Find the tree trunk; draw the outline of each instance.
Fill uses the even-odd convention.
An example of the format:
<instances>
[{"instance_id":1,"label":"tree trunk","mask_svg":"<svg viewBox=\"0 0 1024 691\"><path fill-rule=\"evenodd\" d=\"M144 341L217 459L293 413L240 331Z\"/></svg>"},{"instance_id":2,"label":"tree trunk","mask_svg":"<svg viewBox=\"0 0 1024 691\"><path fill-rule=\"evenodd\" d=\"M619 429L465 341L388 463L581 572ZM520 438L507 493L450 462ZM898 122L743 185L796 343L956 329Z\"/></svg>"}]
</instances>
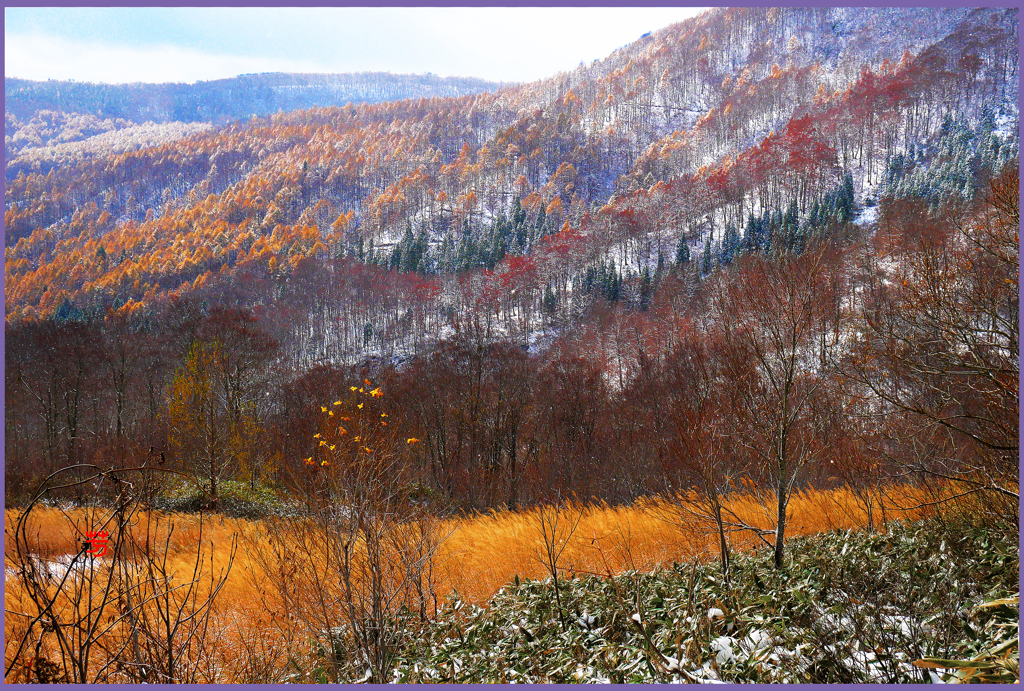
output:
<instances>
[{"instance_id":1,"label":"tree trunk","mask_svg":"<svg viewBox=\"0 0 1024 691\"><path fill-rule=\"evenodd\" d=\"M731 571L730 564L731 558L729 546L726 537L722 515L722 508L720 504L716 502L714 508L714 513L720 541L720 553L723 575L727 585L731 585Z\"/></svg>"},{"instance_id":2,"label":"tree trunk","mask_svg":"<svg viewBox=\"0 0 1024 691\"><path fill-rule=\"evenodd\" d=\"M774 565L777 570L783 568L784 558L784 546L787 498L784 484L784 479L780 479L777 497L777 526L774 550Z\"/></svg>"}]
</instances>

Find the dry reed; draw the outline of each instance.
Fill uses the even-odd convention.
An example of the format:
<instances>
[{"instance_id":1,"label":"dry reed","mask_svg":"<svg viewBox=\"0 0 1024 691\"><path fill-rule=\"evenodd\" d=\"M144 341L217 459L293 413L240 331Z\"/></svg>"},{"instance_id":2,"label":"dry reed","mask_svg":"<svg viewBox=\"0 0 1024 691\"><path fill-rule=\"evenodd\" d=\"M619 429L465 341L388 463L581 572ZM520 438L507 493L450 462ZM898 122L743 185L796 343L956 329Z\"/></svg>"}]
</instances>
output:
<instances>
[{"instance_id":1,"label":"dry reed","mask_svg":"<svg viewBox=\"0 0 1024 691\"><path fill-rule=\"evenodd\" d=\"M710 526L694 523L673 503L660 499L646 499L629 506L592 505L584 508L582 518L563 554L560 569L568 576L603 572L606 559L613 570L647 570L694 558L715 559L718 541ZM455 518L442 522L440 533L449 536L436 553L434 566L438 595L456 592L462 600L482 605L512 578L543 578L546 574L539 554L543 546L535 509L514 512L498 511ZM210 669L221 670L221 681L258 681L252 667L258 657L265 668L281 670L288 657L302 653L303 641L281 642L289 630L289 617L261 584L282 564L260 563L265 550L241 549L236 557L234 567L214 606ZM852 491L843 489L799 491L791 500L788 536L865 526L867 517ZM83 532L96 520L89 510L62 511L54 508L38 508L29 530L35 553L46 559L71 554L78 550L78 536L68 529L68 518ZM217 517L203 519L202 536L207 557L205 568L216 572L226 564L233 534L243 537L242 543L266 540L269 523ZM191 574L200 528L200 517L193 515L171 515L170 561L183 577ZM6 654L9 661L24 618L16 614L29 606L6 554ZM749 495L730 497L727 504L746 523L770 528L762 504ZM913 505L919 492L910 488L889 488L886 497L901 506ZM733 549L755 549L759 539L749 532L733 534ZM921 511L889 511L889 518L917 517ZM8 531L17 520L17 511L5 511L5 526ZM242 657L248 659L247 673L235 668ZM7 681L21 680L13 671Z\"/></svg>"}]
</instances>

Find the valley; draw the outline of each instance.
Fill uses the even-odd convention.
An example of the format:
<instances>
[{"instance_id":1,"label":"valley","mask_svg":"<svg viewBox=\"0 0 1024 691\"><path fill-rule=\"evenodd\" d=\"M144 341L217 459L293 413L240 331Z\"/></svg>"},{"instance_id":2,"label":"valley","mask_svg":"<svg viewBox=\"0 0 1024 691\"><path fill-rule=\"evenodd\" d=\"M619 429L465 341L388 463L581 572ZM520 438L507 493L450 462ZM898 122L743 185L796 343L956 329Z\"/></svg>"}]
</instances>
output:
<instances>
[{"instance_id":1,"label":"valley","mask_svg":"<svg viewBox=\"0 0 1024 691\"><path fill-rule=\"evenodd\" d=\"M1019 511L1019 37L1016 8L717 8L645 35L603 58L531 83L427 75L266 73L191 84L103 84L5 79L5 449L7 681L212 682L646 681L871 682L1015 681ZM110 541L110 562L92 558L99 531Z\"/></svg>"}]
</instances>

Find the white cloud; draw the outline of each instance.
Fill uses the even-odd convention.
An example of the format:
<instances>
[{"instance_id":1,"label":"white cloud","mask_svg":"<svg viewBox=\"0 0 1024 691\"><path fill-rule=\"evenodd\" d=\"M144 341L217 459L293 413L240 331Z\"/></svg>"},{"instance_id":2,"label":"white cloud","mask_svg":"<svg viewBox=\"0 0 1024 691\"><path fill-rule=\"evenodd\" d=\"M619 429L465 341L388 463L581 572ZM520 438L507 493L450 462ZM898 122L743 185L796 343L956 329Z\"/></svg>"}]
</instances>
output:
<instances>
[{"instance_id":1,"label":"white cloud","mask_svg":"<svg viewBox=\"0 0 1024 691\"><path fill-rule=\"evenodd\" d=\"M574 69L578 64L604 58L617 49L640 38L646 32L655 31L699 13L703 8L563 8L414 8L407 11L423 29L423 33L436 40L419 48L425 56L433 49L438 68L430 70L442 74L458 74L496 79L529 81L549 77L558 72ZM476 71L466 75L466 64L472 65ZM461 73L454 65L462 65Z\"/></svg>"},{"instance_id":2,"label":"white cloud","mask_svg":"<svg viewBox=\"0 0 1024 691\"><path fill-rule=\"evenodd\" d=\"M161 46L130 47L70 40L46 35L6 35L5 40L5 76L39 80L53 79L113 83L152 82L195 82L236 76L240 74L277 71L296 72L310 72L323 71L315 62L272 58L223 55L169 45Z\"/></svg>"},{"instance_id":3,"label":"white cloud","mask_svg":"<svg viewBox=\"0 0 1024 691\"><path fill-rule=\"evenodd\" d=\"M33 79L69 79L118 83L210 80L255 72L338 72L383 71L474 77L506 81L530 81L547 77L606 56L649 31L655 31L699 13L704 8L532 8L500 7L456 8L349 8L206 8L154 10L140 15L101 11L62 15L56 9L34 24L16 24L5 29L5 75ZM44 20L62 36L46 32ZM101 34L96 27L103 25L109 30Z\"/></svg>"}]
</instances>

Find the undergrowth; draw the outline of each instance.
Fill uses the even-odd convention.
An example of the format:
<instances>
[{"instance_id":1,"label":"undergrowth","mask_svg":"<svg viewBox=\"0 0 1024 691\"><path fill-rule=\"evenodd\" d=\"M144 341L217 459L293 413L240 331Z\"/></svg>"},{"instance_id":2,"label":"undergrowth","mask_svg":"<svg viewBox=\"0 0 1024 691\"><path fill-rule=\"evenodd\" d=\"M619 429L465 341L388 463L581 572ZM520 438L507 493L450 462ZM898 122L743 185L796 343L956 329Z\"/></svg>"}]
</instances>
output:
<instances>
[{"instance_id":1,"label":"undergrowth","mask_svg":"<svg viewBox=\"0 0 1024 691\"><path fill-rule=\"evenodd\" d=\"M774 683L918 683L953 680L955 674L993 682L1016 680L1019 656L1017 644L1019 553L1017 542L977 529L947 530L935 521L890 524L888 532L842 531L792 539L787 569L774 571L769 551L736 555L731 582L726 582L715 564L679 564L651 573L630 572L615 576L590 574L562 583L563 625L550 582L518 580L499 591L486 609L451 598L432 623L423 625L410 615L399 616L405 639L392 680L371 679L364 664L347 652L345 630L334 631L334 649L317 651L322 664L330 654L341 657L351 680L418 682L627 682L714 681ZM310 670L295 665L289 681L316 681L323 673L316 663Z\"/></svg>"},{"instance_id":2,"label":"undergrowth","mask_svg":"<svg viewBox=\"0 0 1024 691\"><path fill-rule=\"evenodd\" d=\"M225 516L235 518L256 519L272 516L290 516L299 514L299 508L295 503L281 498L280 493L262 483L254 485L248 482L226 480L219 483L218 499L214 505L206 492L194 483L178 483L154 495L152 503L154 509L176 513L196 513L213 509Z\"/></svg>"}]
</instances>

